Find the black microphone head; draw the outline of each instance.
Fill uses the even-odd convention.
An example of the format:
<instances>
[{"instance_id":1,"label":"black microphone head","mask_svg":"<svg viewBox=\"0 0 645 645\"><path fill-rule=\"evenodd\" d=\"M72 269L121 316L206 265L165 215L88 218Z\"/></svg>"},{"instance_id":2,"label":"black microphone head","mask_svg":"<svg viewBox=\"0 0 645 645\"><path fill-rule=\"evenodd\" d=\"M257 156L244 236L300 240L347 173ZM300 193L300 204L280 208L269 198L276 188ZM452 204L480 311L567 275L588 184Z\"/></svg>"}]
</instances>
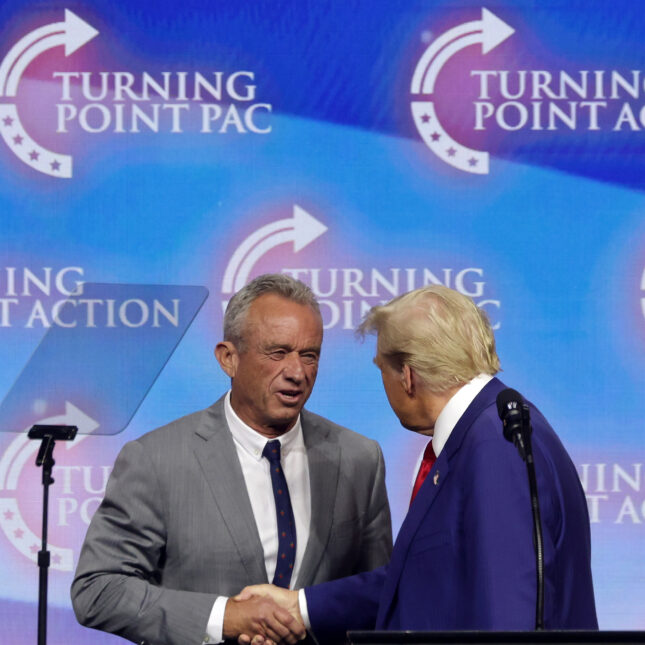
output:
<instances>
[{"instance_id":1,"label":"black microphone head","mask_svg":"<svg viewBox=\"0 0 645 645\"><path fill-rule=\"evenodd\" d=\"M499 416L503 423L503 434L506 439L511 442L515 442L518 437L521 433L523 428L523 414L524 400L521 394L510 388L500 391L497 397L496 402Z\"/></svg>"},{"instance_id":2,"label":"black microphone head","mask_svg":"<svg viewBox=\"0 0 645 645\"><path fill-rule=\"evenodd\" d=\"M510 410L521 409L521 407L524 402L522 395L514 389L508 388L498 393L496 400L497 408L499 417L504 421L506 415Z\"/></svg>"}]
</instances>

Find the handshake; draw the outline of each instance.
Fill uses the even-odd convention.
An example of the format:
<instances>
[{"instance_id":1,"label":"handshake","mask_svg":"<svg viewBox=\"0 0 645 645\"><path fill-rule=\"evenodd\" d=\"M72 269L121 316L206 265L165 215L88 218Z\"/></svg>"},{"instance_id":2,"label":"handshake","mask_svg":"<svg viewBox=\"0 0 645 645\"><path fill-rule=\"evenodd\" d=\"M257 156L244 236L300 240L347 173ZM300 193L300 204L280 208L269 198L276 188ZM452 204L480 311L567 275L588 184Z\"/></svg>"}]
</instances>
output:
<instances>
[{"instance_id":1,"label":"handshake","mask_svg":"<svg viewBox=\"0 0 645 645\"><path fill-rule=\"evenodd\" d=\"M298 591L285 589L268 584L260 584L246 587L236 596L228 600L225 611L223 629L223 638L228 639L237 639L239 645L271 645L282 643L293 645L306 637L306 631L299 607Z\"/></svg>"}]
</instances>

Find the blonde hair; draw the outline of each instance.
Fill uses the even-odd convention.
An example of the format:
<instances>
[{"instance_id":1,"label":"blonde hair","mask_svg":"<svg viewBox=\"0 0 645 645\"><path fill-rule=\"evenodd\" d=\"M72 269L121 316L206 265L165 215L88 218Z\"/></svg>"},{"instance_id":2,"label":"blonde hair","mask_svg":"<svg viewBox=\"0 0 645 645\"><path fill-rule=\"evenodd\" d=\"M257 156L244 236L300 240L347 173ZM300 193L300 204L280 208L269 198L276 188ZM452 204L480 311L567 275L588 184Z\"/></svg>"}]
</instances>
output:
<instances>
[{"instance_id":1,"label":"blonde hair","mask_svg":"<svg viewBox=\"0 0 645 645\"><path fill-rule=\"evenodd\" d=\"M440 285L432 285L406 293L381 306L376 306L371 309L358 329L358 334L377 333L380 354L397 370L407 363L416 372L431 391L443 392L455 386L464 384L481 373L493 375L500 370L500 363L496 352L494 335L486 312L476 306L472 300L456 291Z\"/></svg>"}]
</instances>

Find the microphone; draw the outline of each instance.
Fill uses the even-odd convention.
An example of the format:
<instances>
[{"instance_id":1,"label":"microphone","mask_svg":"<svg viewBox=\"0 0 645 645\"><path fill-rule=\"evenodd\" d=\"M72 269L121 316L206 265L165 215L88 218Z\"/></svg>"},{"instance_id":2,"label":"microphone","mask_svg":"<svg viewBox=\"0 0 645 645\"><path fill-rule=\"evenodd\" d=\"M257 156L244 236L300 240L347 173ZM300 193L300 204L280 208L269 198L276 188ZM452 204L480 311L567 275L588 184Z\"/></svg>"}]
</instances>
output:
<instances>
[{"instance_id":1,"label":"microphone","mask_svg":"<svg viewBox=\"0 0 645 645\"><path fill-rule=\"evenodd\" d=\"M503 433L505 438L516 446L523 460L527 462L527 457L530 452L530 443L529 436L531 432L530 417L529 407L525 402L521 394L514 389L508 388L499 393L496 400L498 414L503 423Z\"/></svg>"}]
</instances>

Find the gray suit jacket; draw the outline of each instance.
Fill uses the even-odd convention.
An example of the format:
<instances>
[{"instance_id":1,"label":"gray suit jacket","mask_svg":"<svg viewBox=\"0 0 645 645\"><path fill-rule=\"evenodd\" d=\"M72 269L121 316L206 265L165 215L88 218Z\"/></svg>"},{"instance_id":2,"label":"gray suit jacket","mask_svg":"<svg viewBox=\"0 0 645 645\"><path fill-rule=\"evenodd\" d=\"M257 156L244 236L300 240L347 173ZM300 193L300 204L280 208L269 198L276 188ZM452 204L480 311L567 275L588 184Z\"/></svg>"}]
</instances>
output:
<instances>
[{"instance_id":1,"label":"gray suit jacket","mask_svg":"<svg viewBox=\"0 0 645 645\"><path fill-rule=\"evenodd\" d=\"M267 582L263 551L234 444L226 423L222 398L209 408L177 420L125 445L117 459L101 505L93 517L81 552L72 591L72 601L78 620L84 625L111 632L138 643L154 645L200 645L216 595L233 595L246 585ZM384 463L379 444L303 409L301 417L310 473L312 518L310 535L296 586L301 587L372 569L387 562L391 551L391 524L384 479Z\"/></svg>"}]
</instances>

